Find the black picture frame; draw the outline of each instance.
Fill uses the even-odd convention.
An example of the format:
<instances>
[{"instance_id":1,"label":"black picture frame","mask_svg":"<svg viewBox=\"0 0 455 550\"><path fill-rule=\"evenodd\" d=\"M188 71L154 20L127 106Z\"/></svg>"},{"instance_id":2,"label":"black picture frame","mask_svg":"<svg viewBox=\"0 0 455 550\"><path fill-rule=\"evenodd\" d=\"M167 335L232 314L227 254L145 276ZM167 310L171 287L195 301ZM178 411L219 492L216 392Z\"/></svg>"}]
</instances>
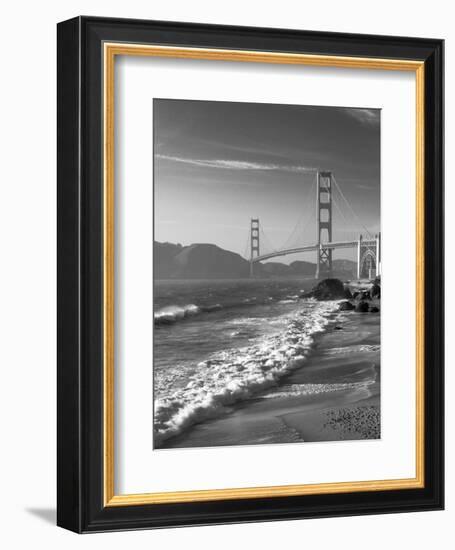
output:
<instances>
[{"instance_id":1,"label":"black picture frame","mask_svg":"<svg viewBox=\"0 0 455 550\"><path fill-rule=\"evenodd\" d=\"M78 17L58 24L58 200L58 294L58 492L57 525L79 533L164 527L406 512L442 509L444 500L444 427L443 368L444 340L443 131L443 79L444 45L442 40L240 27L91 17ZM424 378L425 484L423 488L213 501L140 505L104 506L103 420L103 197L102 176L103 172L102 43L122 42L265 51L424 61L425 71L425 132L424 213L425 217Z\"/></svg>"}]
</instances>

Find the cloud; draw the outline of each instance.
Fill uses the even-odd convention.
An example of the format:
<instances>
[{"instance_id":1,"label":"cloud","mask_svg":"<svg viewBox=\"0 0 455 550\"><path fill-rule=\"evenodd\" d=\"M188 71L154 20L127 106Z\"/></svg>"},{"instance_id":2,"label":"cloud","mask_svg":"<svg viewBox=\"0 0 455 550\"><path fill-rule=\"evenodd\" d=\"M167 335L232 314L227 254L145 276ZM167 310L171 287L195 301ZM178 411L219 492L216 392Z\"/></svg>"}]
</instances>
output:
<instances>
[{"instance_id":1,"label":"cloud","mask_svg":"<svg viewBox=\"0 0 455 550\"><path fill-rule=\"evenodd\" d=\"M380 109L373 109L351 108L346 108L345 111L348 115L352 117L358 121L362 124L368 126L377 126L380 121Z\"/></svg>"},{"instance_id":2,"label":"cloud","mask_svg":"<svg viewBox=\"0 0 455 550\"><path fill-rule=\"evenodd\" d=\"M314 172L318 170L316 168L299 165L288 165L269 163L252 162L235 160L213 159L200 159L186 158L169 155L157 154L154 156L159 159L164 160L181 163L193 166L208 168L231 170L238 170L247 171L251 170L262 171L283 171L295 173L310 172Z\"/></svg>"}]
</instances>

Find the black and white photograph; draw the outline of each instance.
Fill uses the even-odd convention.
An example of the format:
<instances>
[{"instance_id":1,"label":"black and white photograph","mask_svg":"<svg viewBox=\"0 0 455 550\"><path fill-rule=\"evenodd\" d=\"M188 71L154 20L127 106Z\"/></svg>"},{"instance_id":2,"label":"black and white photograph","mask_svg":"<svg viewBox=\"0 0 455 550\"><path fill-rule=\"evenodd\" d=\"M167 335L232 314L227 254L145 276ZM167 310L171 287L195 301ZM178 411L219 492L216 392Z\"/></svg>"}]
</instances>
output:
<instances>
[{"instance_id":1,"label":"black and white photograph","mask_svg":"<svg viewBox=\"0 0 455 550\"><path fill-rule=\"evenodd\" d=\"M380 218L380 109L363 108L155 99L154 108L154 445L155 449L372 439L380 439L380 331L381 259Z\"/></svg>"},{"instance_id":2,"label":"black and white photograph","mask_svg":"<svg viewBox=\"0 0 455 550\"><path fill-rule=\"evenodd\" d=\"M455 332L455 292L446 291L445 277L455 271L455 255L449 252L455 230L455 196L454 175L454 125L455 64L445 62L455 54L455 32L449 2L387 2L364 8L357 0L314 2L238 2L113 0L25 2L4 3L2 114L3 146L2 171L2 344L3 390L0 405L2 422L1 540L4 549L98 550L105 541L111 550L235 550L279 550L289 541L321 550L389 550L404 541L409 550L446 549L454 531L454 483L445 483L455 454L455 407L445 406L446 378L454 380L455 347L444 336Z\"/></svg>"}]
</instances>

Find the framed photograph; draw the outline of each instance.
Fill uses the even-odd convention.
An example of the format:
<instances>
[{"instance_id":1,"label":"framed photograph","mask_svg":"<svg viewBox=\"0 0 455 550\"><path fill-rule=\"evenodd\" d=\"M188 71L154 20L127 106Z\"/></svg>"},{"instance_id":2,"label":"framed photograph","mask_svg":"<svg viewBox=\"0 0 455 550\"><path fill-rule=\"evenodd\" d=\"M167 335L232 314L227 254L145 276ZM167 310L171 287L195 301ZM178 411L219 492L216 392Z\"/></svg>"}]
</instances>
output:
<instances>
[{"instance_id":1,"label":"framed photograph","mask_svg":"<svg viewBox=\"0 0 455 550\"><path fill-rule=\"evenodd\" d=\"M58 24L58 526L85 532L443 509L443 44L442 40L82 17Z\"/></svg>"}]
</instances>

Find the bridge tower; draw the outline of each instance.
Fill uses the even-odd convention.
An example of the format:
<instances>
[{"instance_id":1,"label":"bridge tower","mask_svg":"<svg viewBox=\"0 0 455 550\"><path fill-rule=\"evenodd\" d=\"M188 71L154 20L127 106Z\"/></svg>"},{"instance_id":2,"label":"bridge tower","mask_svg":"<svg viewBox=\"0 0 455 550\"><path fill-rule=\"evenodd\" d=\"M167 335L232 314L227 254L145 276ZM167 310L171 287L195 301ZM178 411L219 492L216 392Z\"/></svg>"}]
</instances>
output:
<instances>
[{"instance_id":1,"label":"bridge tower","mask_svg":"<svg viewBox=\"0 0 455 550\"><path fill-rule=\"evenodd\" d=\"M381 235L380 233L374 236L370 236L365 239L363 235L359 235L357 243L357 279L365 278L372 279L381 275Z\"/></svg>"},{"instance_id":2,"label":"bridge tower","mask_svg":"<svg viewBox=\"0 0 455 550\"><path fill-rule=\"evenodd\" d=\"M250 277L254 276L254 265L253 261L254 257L260 256L260 251L259 218L252 218L250 224Z\"/></svg>"},{"instance_id":3,"label":"bridge tower","mask_svg":"<svg viewBox=\"0 0 455 550\"><path fill-rule=\"evenodd\" d=\"M332 172L326 171L319 171L317 175L317 246L318 244L317 256L316 279L323 276L328 277L332 276L332 249L324 246L324 242L332 242Z\"/></svg>"}]
</instances>

